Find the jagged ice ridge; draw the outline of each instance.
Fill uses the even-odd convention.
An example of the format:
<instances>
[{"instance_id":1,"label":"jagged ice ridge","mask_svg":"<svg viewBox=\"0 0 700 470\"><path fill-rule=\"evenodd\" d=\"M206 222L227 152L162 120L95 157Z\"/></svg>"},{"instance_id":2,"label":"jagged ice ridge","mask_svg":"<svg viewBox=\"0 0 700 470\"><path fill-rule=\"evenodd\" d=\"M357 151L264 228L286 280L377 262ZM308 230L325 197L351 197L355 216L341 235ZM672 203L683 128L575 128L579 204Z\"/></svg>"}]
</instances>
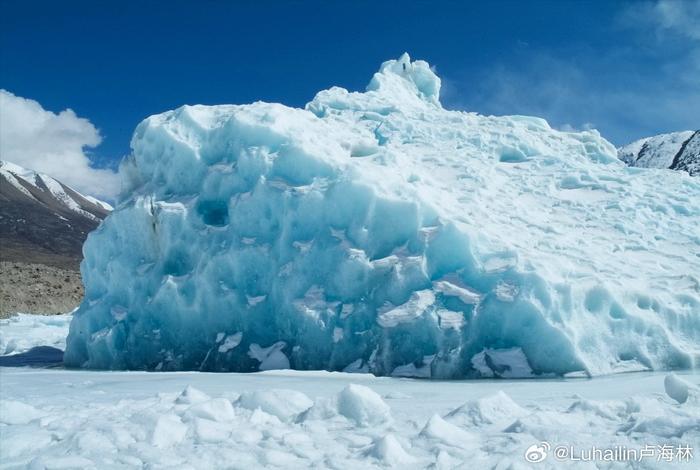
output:
<instances>
[{"instance_id":1,"label":"jagged ice ridge","mask_svg":"<svg viewBox=\"0 0 700 470\"><path fill-rule=\"evenodd\" d=\"M375 374L443 378L611 373L630 370L692 367L700 363L700 181L680 172L653 172L627 167L617 159L615 148L595 131L563 132L552 129L543 119L520 116L490 117L444 109L439 100L440 80L426 62L403 57L383 63L363 94L335 87L321 92L302 110L263 102L239 106L187 106L146 119L135 129L132 154L121 168L124 190L116 209L87 240L82 270L87 294L71 325L64 361L73 367L171 370L251 371L279 368L361 371Z\"/></svg>"}]
</instances>

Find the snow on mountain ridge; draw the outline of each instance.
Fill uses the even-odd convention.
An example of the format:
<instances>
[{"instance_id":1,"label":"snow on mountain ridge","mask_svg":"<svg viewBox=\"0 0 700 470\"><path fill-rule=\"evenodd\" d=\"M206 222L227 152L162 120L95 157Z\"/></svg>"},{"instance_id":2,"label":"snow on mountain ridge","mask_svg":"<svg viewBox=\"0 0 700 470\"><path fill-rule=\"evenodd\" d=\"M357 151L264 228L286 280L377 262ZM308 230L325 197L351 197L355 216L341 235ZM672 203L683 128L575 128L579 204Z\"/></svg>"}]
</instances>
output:
<instances>
[{"instance_id":1,"label":"snow on mountain ridge","mask_svg":"<svg viewBox=\"0 0 700 470\"><path fill-rule=\"evenodd\" d=\"M700 130L698 130L686 141L683 144L681 148L674 158L671 168L688 172L692 176L700 175Z\"/></svg>"},{"instance_id":2,"label":"snow on mountain ridge","mask_svg":"<svg viewBox=\"0 0 700 470\"><path fill-rule=\"evenodd\" d=\"M35 199L22 183L27 184L42 191L47 191L51 194L53 198L61 202L64 206L81 215L96 221L101 220L93 214L81 208L80 202L75 200L67 191L66 188L86 200L105 210L111 211L114 208L109 204L91 196L84 195L60 182L52 177L48 175L30 170L8 161L0 160L0 174L4 177L17 189L31 198Z\"/></svg>"},{"instance_id":3,"label":"snow on mountain ridge","mask_svg":"<svg viewBox=\"0 0 700 470\"><path fill-rule=\"evenodd\" d=\"M423 377L444 378L478 377L483 373L472 365L480 359L489 376L511 376L524 369L535 375L578 373L601 374L630 370L691 367L700 363L700 261L697 231L700 208L688 202L700 198L700 183L680 173L654 174L623 165L614 147L595 131L559 132L539 118L520 116L493 117L442 109L439 100L440 80L426 63L404 57L384 63L363 94L336 87L318 93L304 110L260 102L249 105L187 106L145 119L137 128L132 141L133 155L122 165L123 188L119 206L87 240L82 268L87 297L73 319L65 358L68 365L97 368L182 369L253 371L265 366L267 358L253 352L274 349L275 362L299 369L361 370L383 375L404 375L410 370ZM220 338L241 334L235 347L220 348Z\"/></svg>"},{"instance_id":4,"label":"snow on mountain ridge","mask_svg":"<svg viewBox=\"0 0 700 470\"><path fill-rule=\"evenodd\" d=\"M76 271L82 257L82 245L88 233L96 228L112 208L108 204L80 193L48 175L30 170L6 161L0 161L0 253L0 261L7 261L23 265L38 264Z\"/></svg>"},{"instance_id":5,"label":"snow on mountain ridge","mask_svg":"<svg viewBox=\"0 0 700 470\"><path fill-rule=\"evenodd\" d=\"M692 175L700 174L700 131L683 131L643 138L622 147L618 149L618 157L627 164L631 166L647 168L658 168L682 170Z\"/></svg>"}]
</instances>

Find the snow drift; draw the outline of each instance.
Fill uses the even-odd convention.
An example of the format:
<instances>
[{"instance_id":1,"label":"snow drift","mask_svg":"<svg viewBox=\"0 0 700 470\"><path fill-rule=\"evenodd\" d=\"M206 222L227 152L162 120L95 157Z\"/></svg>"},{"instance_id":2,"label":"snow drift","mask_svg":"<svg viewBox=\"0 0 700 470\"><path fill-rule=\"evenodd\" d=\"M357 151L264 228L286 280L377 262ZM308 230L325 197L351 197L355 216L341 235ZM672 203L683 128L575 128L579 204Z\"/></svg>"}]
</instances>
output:
<instances>
[{"instance_id":1,"label":"snow drift","mask_svg":"<svg viewBox=\"0 0 700 470\"><path fill-rule=\"evenodd\" d=\"M71 325L65 360L68 366L168 370L252 371L279 368L362 371L376 374L441 378L535 376L545 374L600 374L631 370L693 367L700 362L700 181L680 172L653 172L627 167L616 157L616 149L595 131L572 133L555 131L542 119L522 116L488 117L443 109L439 101L440 81L427 63L403 57L383 64L362 94L335 87L321 92L302 110L263 102L240 106L188 106L148 118L138 126L132 141L133 153L121 170L125 190L115 211L88 237L82 269L87 294Z\"/></svg>"}]
</instances>

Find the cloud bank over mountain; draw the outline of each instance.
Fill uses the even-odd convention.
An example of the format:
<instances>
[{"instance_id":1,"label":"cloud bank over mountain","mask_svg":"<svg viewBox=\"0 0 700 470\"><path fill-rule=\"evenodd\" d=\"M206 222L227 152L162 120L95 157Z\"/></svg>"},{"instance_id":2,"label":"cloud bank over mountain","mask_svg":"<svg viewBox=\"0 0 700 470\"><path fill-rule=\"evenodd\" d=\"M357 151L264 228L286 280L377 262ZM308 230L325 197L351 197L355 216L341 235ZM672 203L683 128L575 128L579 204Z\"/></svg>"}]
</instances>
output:
<instances>
[{"instance_id":1,"label":"cloud bank over mountain","mask_svg":"<svg viewBox=\"0 0 700 470\"><path fill-rule=\"evenodd\" d=\"M6 90L0 90L0 155L3 159L40 172L49 174L84 193L109 198L115 197L119 189L119 181L116 173L109 169L94 168L87 153L88 149L98 146L102 140L99 130L87 119L79 117L71 108L55 113L47 110L37 101L17 96Z\"/></svg>"}]
</instances>

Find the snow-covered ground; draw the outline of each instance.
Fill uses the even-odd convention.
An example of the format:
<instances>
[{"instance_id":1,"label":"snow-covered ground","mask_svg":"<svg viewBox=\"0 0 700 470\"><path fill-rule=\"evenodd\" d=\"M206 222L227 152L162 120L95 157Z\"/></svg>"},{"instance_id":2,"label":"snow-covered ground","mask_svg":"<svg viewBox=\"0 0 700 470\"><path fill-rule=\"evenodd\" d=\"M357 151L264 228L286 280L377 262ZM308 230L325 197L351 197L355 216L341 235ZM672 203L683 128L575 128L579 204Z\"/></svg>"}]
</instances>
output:
<instances>
[{"instance_id":1,"label":"snow-covered ground","mask_svg":"<svg viewBox=\"0 0 700 470\"><path fill-rule=\"evenodd\" d=\"M65 350L66 339L69 325L72 318L71 314L48 316L44 315L18 314L9 318L0 320L0 355L16 354L26 352L35 346L50 346L58 349Z\"/></svg>"},{"instance_id":2,"label":"snow-covered ground","mask_svg":"<svg viewBox=\"0 0 700 470\"><path fill-rule=\"evenodd\" d=\"M662 373L633 373L587 379L440 381L378 377L372 375L305 371L270 371L250 374L183 372L104 372L57 369L0 368L0 468L284 468L318 468L361 469L379 467L500 469L543 468L697 468L700 445L700 374L687 372L669 376ZM28 342L40 345L44 319L36 319L37 329L28 328L30 315L0 325L3 337L12 338L24 333ZM529 463L524 456L538 457L538 448L548 454L541 463ZM595 462L571 462L572 447L576 458L598 457Z\"/></svg>"}]
</instances>

